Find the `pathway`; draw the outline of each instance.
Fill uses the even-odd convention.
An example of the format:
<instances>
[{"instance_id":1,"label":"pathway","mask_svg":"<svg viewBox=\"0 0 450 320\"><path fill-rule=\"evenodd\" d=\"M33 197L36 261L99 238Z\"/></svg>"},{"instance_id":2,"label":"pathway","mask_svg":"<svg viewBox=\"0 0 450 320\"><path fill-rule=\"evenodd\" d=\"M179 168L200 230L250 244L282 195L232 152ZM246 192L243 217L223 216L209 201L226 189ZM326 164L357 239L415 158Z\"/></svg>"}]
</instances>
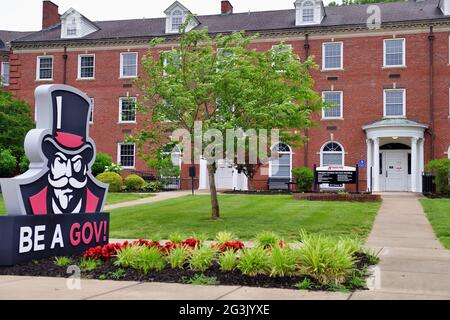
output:
<instances>
[{"instance_id":1,"label":"pathway","mask_svg":"<svg viewBox=\"0 0 450 320\"><path fill-rule=\"evenodd\" d=\"M181 191L162 192L157 194L153 197L145 198L132 201L124 202L111 205L106 205L104 208L105 211L121 208L135 206L150 203L158 202L166 200L178 198L184 196L190 195L192 191L179 190Z\"/></svg>"}]
</instances>

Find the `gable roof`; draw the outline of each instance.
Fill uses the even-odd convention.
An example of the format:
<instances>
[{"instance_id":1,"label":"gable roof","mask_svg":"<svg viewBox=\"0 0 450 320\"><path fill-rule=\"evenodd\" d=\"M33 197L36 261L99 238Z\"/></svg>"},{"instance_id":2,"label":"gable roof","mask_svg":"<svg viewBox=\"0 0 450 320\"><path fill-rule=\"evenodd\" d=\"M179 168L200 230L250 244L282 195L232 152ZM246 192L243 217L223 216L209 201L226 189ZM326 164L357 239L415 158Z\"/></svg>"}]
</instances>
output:
<instances>
[{"instance_id":1,"label":"gable roof","mask_svg":"<svg viewBox=\"0 0 450 320\"><path fill-rule=\"evenodd\" d=\"M0 30L0 51L9 51L11 44L12 41L29 35L33 33L34 32L30 32L14 31Z\"/></svg>"},{"instance_id":2,"label":"gable roof","mask_svg":"<svg viewBox=\"0 0 450 320\"><path fill-rule=\"evenodd\" d=\"M344 26L355 27L366 26L367 18L367 10L370 4L365 5L354 5L334 7L326 7L326 15L320 25L310 26L295 26L295 9L271 11L240 13L235 13L227 15L208 15L196 16L199 23L198 28L207 27L211 33L223 33L235 31L253 31L260 32L264 31L289 29L293 30L329 28ZM99 21L94 23L101 29L78 40L103 40L114 39L147 38L162 36L171 36L165 33L166 18L155 18L151 19L116 20L112 21ZM387 24L399 22L414 22L442 20L450 23L450 16L444 16L438 5L440 0L426 0L421 2L411 1L384 3L377 4L381 10L382 24ZM55 42L60 41L60 24L48 29L36 32L15 41L14 44L25 44L29 42Z\"/></svg>"}]
</instances>

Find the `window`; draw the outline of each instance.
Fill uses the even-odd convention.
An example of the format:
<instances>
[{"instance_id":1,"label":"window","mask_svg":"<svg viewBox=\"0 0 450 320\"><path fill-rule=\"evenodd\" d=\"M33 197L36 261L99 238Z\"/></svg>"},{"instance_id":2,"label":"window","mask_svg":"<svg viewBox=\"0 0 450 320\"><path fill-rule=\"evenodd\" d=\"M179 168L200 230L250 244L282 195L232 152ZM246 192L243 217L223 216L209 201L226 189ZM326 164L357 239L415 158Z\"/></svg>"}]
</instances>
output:
<instances>
[{"instance_id":1,"label":"window","mask_svg":"<svg viewBox=\"0 0 450 320\"><path fill-rule=\"evenodd\" d=\"M323 99L326 104L327 104L327 108L323 108L322 115L323 119L331 119L342 118L343 116L343 92L339 91L330 91L326 92L323 92Z\"/></svg>"},{"instance_id":2,"label":"window","mask_svg":"<svg viewBox=\"0 0 450 320\"><path fill-rule=\"evenodd\" d=\"M181 56L179 52L175 50L168 50L170 51L165 51L161 53L161 57L163 60L163 65L164 69L163 74L164 76L174 74L173 70L169 70L173 67L178 68L181 66Z\"/></svg>"},{"instance_id":3,"label":"window","mask_svg":"<svg viewBox=\"0 0 450 320\"><path fill-rule=\"evenodd\" d=\"M285 71L285 69L283 69L283 65L287 60L285 59L291 59L292 57L292 45L288 44L279 44L281 45L276 45L272 46L272 53L274 61L273 66L277 71Z\"/></svg>"},{"instance_id":4,"label":"window","mask_svg":"<svg viewBox=\"0 0 450 320\"><path fill-rule=\"evenodd\" d=\"M51 56L43 56L37 58L37 75L36 79L39 80L52 80L53 78L53 57Z\"/></svg>"},{"instance_id":5,"label":"window","mask_svg":"<svg viewBox=\"0 0 450 320\"><path fill-rule=\"evenodd\" d=\"M405 39L384 39L384 67L401 67L405 66Z\"/></svg>"},{"instance_id":6,"label":"window","mask_svg":"<svg viewBox=\"0 0 450 320\"><path fill-rule=\"evenodd\" d=\"M283 143L280 143L272 149L272 153L277 153L279 158L271 160L270 165L270 176L277 178L291 178L292 164L292 153L291 149L288 145Z\"/></svg>"},{"instance_id":7,"label":"window","mask_svg":"<svg viewBox=\"0 0 450 320\"><path fill-rule=\"evenodd\" d=\"M176 10L172 12L172 16L171 21L172 31L176 31L178 32L180 28L183 23L183 14L181 10Z\"/></svg>"},{"instance_id":8,"label":"window","mask_svg":"<svg viewBox=\"0 0 450 320\"><path fill-rule=\"evenodd\" d=\"M9 85L10 71L10 67L9 63L5 62L2 62L1 65L0 84L7 86Z\"/></svg>"},{"instance_id":9,"label":"window","mask_svg":"<svg viewBox=\"0 0 450 320\"><path fill-rule=\"evenodd\" d=\"M95 75L95 55L79 55L78 74L78 78L81 79L94 79Z\"/></svg>"},{"instance_id":10,"label":"window","mask_svg":"<svg viewBox=\"0 0 450 320\"><path fill-rule=\"evenodd\" d=\"M384 91L384 117L402 117L406 116L406 108L405 104L406 90L402 89L390 89Z\"/></svg>"},{"instance_id":11,"label":"window","mask_svg":"<svg viewBox=\"0 0 450 320\"><path fill-rule=\"evenodd\" d=\"M73 17L70 22L67 26L67 30L66 32L67 36L69 36L76 37L78 33L77 22L77 21L76 17Z\"/></svg>"},{"instance_id":12,"label":"window","mask_svg":"<svg viewBox=\"0 0 450 320\"><path fill-rule=\"evenodd\" d=\"M332 166L334 165L339 166L343 166L344 164L344 150L342 146L338 143L336 142L327 142L323 147L321 151L321 166Z\"/></svg>"},{"instance_id":13,"label":"window","mask_svg":"<svg viewBox=\"0 0 450 320\"><path fill-rule=\"evenodd\" d=\"M135 145L133 144L119 144L118 147L118 159L119 163L123 168L128 169L133 169L135 166Z\"/></svg>"},{"instance_id":14,"label":"window","mask_svg":"<svg viewBox=\"0 0 450 320\"><path fill-rule=\"evenodd\" d=\"M450 158L450 145L448 148L448 153L447 151L448 155L449 160Z\"/></svg>"},{"instance_id":15,"label":"window","mask_svg":"<svg viewBox=\"0 0 450 320\"><path fill-rule=\"evenodd\" d=\"M120 60L120 77L123 78L132 78L137 77L138 59L138 53L121 53Z\"/></svg>"},{"instance_id":16,"label":"window","mask_svg":"<svg viewBox=\"0 0 450 320\"><path fill-rule=\"evenodd\" d=\"M342 69L343 67L343 43L341 42L334 42L330 43L324 43L323 46L323 69L326 70L331 70Z\"/></svg>"},{"instance_id":17,"label":"window","mask_svg":"<svg viewBox=\"0 0 450 320\"><path fill-rule=\"evenodd\" d=\"M92 124L94 120L94 108L95 102L94 98L91 98L91 111L90 115L89 122L90 123Z\"/></svg>"},{"instance_id":18,"label":"window","mask_svg":"<svg viewBox=\"0 0 450 320\"><path fill-rule=\"evenodd\" d=\"M120 110L119 123L135 123L136 121L136 98L134 97L125 97L119 99L119 108Z\"/></svg>"},{"instance_id":19,"label":"window","mask_svg":"<svg viewBox=\"0 0 450 320\"><path fill-rule=\"evenodd\" d=\"M303 9L302 18L303 22L314 22L314 3L310 1L306 1L303 5Z\"/></svg>"}]
</instances>

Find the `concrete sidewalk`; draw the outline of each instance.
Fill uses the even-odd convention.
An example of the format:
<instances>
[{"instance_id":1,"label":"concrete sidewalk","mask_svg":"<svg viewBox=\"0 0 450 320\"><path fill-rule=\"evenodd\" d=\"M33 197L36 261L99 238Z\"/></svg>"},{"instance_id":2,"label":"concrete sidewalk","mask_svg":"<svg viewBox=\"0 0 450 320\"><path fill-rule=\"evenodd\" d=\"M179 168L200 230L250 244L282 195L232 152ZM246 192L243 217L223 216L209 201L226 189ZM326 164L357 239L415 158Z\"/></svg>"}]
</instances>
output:
<instances>
[{"instance_id":1,"label":"concrete sidewalk","mask_svg":"<svg viewBox=\"0 0 450 320\"><path fill-rule=\"evenodd\" d=\"M361 292L353 294L352 299L434 299L450 299L450 251L444 249L436 237L419 201L421 195L406 193L386 193L382 195L383 203L378 214L371 234L366 245L380 252L380 264L374 268L374 276L370 286L372 291Z\"/></svg>"},{"instance_id":2,"label":"concrete sidewalk","mask_svg":"<svg viewBox=\"0 0 450 320\"><path fill-rule=\"evenodd\" d=\"M181 191L162 192L157 194L153 197L145 198L132 201L124 202L116 204L111 205L107 205L104 207L104 211L107 211L120 208L135 206L150 203L158 202L166 200L173 199L189 195L191 194L191 191L179 190Z\"/></svg>"}]
</instances>

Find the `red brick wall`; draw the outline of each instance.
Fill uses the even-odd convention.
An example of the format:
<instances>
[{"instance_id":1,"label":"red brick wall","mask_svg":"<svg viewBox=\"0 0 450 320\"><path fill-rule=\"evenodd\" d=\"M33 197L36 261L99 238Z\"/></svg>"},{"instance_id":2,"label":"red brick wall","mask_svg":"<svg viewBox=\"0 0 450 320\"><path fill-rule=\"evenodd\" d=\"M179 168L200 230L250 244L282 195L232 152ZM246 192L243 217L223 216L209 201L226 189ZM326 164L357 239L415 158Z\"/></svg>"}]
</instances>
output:
<instances>
[{"instance_id":1,"label":"red brick wall","mask_svg":"<svg viewBox=\"0 0 450 320\"><path fill-rule=\"evenodd\" d=\"M332 84L335 90L344 91L344 120L321 120L319 116L315 116L318 126L310 130L309 151L307 157L309 166L320 165L320 150L323 144L331 140L339 141L345 147L345 165L353 166L360 160L366 160L366 136L361 127L383 118L383 88L392 88L395 82L398 88L407 88L407 119L429 124L428 32L414 34L397 32L396 38L406 38L406 68L383 69L383 39L392 38L392 35L380 36L365 36L338 38L333 40L344 42L344 71L312 71L315 82L315 89L319 92L331 89ZM124 49L68 52L67 84L77 87L95 99L94 124L91 129L91 135L95 139L98 151L110 154L117 161L117 143L124 140L124 130L134 130L140 126L118 124L119 110L119 96L139 96L132 88L123 88L131 81L119 79L120 54ZM436 32L434 49L435 64L434 69L436 152L436 157L445 157L450 141L449 98L450 77L449 54L449 32ZM11 56L11 89L20 97L34 105L33 92L35 87L45 82L36 82L36 57L44 52L38 53L18 53ZM78 54L96 53L95 80L76 81L77 74ZM57 52L46 52L54 56L54 83L61 83L63 79L63 49ZM322 43L333 39L319 39L311 38L310 43L310 53L320 68L322 63ZM294 149L293 167L304 166L304 148ZM288 41L299 56L304 57L304 38ZM259 42L252 45L259 50L268 50L280 41ZM267 175L258 175L255 180L256 189L266 189ZM425 163L431 159L430 136L427 132L425 139ZM183 188L189 188L188 165L183 165ZM364 168L361 173L361 189L366 189L366 173ZM147 170L144 161L137 160L137 170ZM132 50L139 53L139 60L145 54L146 49ZM400 79L390 79L388 74L400 74ZM338 76L338 81L327 81L328 76ZM330 126L335 126L338 130L330 131L326 129Z\"/></svg>"}]
</instances>

